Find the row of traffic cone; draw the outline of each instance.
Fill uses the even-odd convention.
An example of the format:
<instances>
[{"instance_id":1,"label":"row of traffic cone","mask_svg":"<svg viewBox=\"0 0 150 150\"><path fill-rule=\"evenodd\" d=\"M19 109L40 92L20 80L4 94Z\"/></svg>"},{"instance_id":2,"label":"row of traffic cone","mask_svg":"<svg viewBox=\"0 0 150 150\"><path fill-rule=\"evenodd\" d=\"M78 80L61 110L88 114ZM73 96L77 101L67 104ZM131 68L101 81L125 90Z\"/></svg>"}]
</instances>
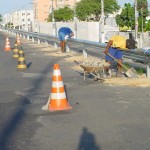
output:
<instances>
[{"instance_id":1,"label":"row of traffic cone","mask_svg":"<svg viewBox=\"0 0 150 150\"><path fill-rule=\"evenodd\" d=\"M24 56L26 55L24 53L22 47L17 45L17 41L16 40L15 45L13 51L13 58L19 59L18 60L18 69L27 69L26 61Z\"/></svg>"},{"instance_id":2,"label":"row of traffic cone","mask_svg":"<svg viewBox=\"0 0 150 150\"><path fill-rule=\"evenodd\" d=\"M11 47L10 44L9 39L10 38L6 37L6 41L4 50L7 51L11 51ZM15 45L17 42L17 45L20 45L21 43L19 34L17 34L16 41Z\"/></svg>"},{"instance_id":3,"label":"row of traffic cone","mask_svg":"<svg viewBox=\"0 0 150 150\"><path fill-rule=\"evenodd\" d=\"M46 106L45 106L42 108L51 111L59 111L72 109L72 108L69 104L67 99L63 82L59 65L58 64L54 64L52 80L52 87L50 95ZM18 35L17 37L17 41L15 43L13 50L13 58L19 59L18 60L18 69L26 69L27 67L26 62L24 56L25 55L21 46L20 45L20 39ZM7 38L6 37L6 41L5 50L7 51L11 50L9 43L9 39Z\"/></svg>"},{"instance_id":4,"label":"row of traffic cone","mask_svg":"<svg viewBox=\"0 0 150 150\"><path fill-rule=\"evenodd\" d=\"M18 60L18 69L27 69L26 60L25 62L24 54L23 50L20 44L21 44L19 35L17 33L17 41L16 39L15 44L13 50L13 58L19 59ZM7 36L6 41L6 42L4 50L7 51L11 51L10 42L9 44L9 39Z\"/></svg>"}]
</instances>

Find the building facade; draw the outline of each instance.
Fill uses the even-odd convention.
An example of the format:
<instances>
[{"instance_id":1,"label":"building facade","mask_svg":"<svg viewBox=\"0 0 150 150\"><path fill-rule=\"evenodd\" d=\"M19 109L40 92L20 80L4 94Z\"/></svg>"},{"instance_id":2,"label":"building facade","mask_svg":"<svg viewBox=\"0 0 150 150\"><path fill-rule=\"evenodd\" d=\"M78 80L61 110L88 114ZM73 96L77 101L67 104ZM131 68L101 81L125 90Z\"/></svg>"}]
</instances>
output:
<instances>
[{"instance_id":1,"label":"building facade","mask_svg":"<svg viewBox=\"0 0 150 150\"><path fill-rule=\"evenodd\" d=\"M77 2L82 1L80 0L34 0L33 7L34 5L34 10L33 8L35 15L35 20L40 22L40 21L42 22L47 20L50 13L52 13L52 11L57 9L62 8L66 6L70 6L68 7L73 8Z\"/></svg>"},{"instance_id":2,"label":"building facade","mask_svg":"<svg viewBox=\"0 0 150 150\"><path fill-rule=\"evenodd\" d=\"M21 10L19 11L15 11L11 13L7 14L6 13L3 17L3 25L6 26L7 24L11 24L11 27L15 29L20 29L30 31L32 31L32 25L34 22L34 11L32 10Z\"/></svg>"},{"instance_id":3,"label":"building facade","mask_svg":"<svg viewBox=\"0 0 150 150\"><path fill-rule=\"evenodd\" d=\"M34 0L34 4L33 2L34 6L33 4L34 8L33 7L34 12L35 16L34 16L36 21L46 21L46 20L48 17L50 9L50 0Z\"/></svg>"}]
</instances>

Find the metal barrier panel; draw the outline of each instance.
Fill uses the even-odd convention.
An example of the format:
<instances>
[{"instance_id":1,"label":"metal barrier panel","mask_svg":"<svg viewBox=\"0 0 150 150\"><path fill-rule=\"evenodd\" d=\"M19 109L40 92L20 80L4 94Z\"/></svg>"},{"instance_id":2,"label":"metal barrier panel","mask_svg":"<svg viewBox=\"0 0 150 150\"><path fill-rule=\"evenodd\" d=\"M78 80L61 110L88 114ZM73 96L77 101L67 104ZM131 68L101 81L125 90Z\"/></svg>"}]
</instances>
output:
<instances>
[{"instance_id":1,"label":"metal barrier panel","mask_svg":"<svg viewBox=\"0 0 150 150\"><path fill-rule=\"evenodd\" d=\"M74 38L67 40L67 52L70 52L70 46L77 45L78 45L78 49L82 50L81 51L85 58L86 57L91 54L91 48L93 53L96 53L97 50L102 53L103 50L105 49L106 45L105 43L94 42L85 40L77 39L72 39ZM30 39L30 38L34 41L33 39L36 37L39 45L41 42L41 40L45 40L47 44L48 40L49 41L54 43L55 48L58 48L57 43L59 43L59 40L57 36L50 35L46 34L32 32L28 32L14 29L4 29L5 32L11 32L22 35L24 39L26 37ZM125 51L124 52L124 57L129 59L146 62L147 64L147 78L150 79L150 52L147 52L146 54L139 49L133 49L135 50ZM2 27L1 29L3 29Z\"/></svg>"}]
</instances>

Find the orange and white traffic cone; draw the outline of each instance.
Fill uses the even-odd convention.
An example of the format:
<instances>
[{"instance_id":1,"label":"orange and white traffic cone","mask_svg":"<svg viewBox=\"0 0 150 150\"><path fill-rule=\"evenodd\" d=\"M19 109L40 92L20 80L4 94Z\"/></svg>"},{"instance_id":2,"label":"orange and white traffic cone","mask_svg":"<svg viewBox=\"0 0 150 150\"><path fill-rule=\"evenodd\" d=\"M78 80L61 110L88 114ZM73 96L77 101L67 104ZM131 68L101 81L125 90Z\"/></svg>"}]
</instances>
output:
<instances>
[{"instance_id":1,"label":"orange and white traffic cone","mask_svg":"<svg viewBox=\"0 0 150 150\"><path fill-rule=\"evenodd\" d=\"M17 34L17 45L20 45L21 43L19 34Z\"/></svg>"},{"instance_id":2,"label":"orange and white traffic cone","mask_svg":"<svg viewBox=\"0 0 150 150\"><path fill-rule=\"evenodd\" d=\"M7 36L6 41L6 42L4 50L6 51L10 51L11 49L9 41L9 38Z\"/></svg>"},{"instance_id":3,"label":"orange and white traffic cone","mask_svg":"<svg viewBox=\"0 0 150 150\"><path fill-rule=\"evenodd\" d=\"M52 80L52 86L51 93L49 97L48 104L49 102L48 107L47 109L51 111L59 111L72 109L72 107L70 106L66 97L66 95L63 83L61 74L59 65L58 64L54 64L54 68Z\"/></svg>"}]
</instances>

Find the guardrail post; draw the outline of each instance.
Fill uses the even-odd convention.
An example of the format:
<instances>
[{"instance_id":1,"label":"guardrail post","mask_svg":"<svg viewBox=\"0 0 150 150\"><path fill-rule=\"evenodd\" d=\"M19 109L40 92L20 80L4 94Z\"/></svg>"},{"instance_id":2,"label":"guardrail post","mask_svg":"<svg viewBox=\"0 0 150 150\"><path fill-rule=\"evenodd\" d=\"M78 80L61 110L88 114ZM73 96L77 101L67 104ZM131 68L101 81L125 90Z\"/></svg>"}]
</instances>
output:
<instances>
[{"instance_id":1,"label":"guardrail post","mask_svg":"<svg viewBox=\"0 0 150 150\"><path fill-rule=\"evenodd\" d=\"M147 71L147 78L150 79L150 57L149 55L148 63L146 67Z\"/></svg>"},{"instance_id":2,"label":"guardrail post","mask_svg":"<svg viewBox=\"0 0 150 150\"><path fill-rule=\"evenodd\" d=\"M54 42L55 51L57 49L58 47L58 46L56 42Z\"/></svg>"},{"instance_id":3,"label":"guardrail post","mask_svg":"<svg viewBox=\"0 0 150 150\"><path fill-rule=\"evenodd\" d=\"M83 55L86 59L87 57L87 53L85 49L83 49Z\"/></svg>"},{"instance_id":4,"label":"guardrail post","mask_svg":"<svg viewBox=\"0 0 150 150\"><path fill-rule=\"evenodd\" d=\"M38 44L42 43L41 42L39 38L38 40Z\"/></svg>"},{"instance_id":5,"label":"guardrail post","mask_svg":"<svg viewBox=\"0 0 150 150\"><path fill-rule=\"evenodd\" d=\"M32 42L34 42L34 37L32 37Z\"/></svg>"},{"instance_id":6,"label":"guardrail post","mask_svg":"<svg viewBox=\"0 0 150 150\"><path fill-rule=\"evenodd\" d=\"M85 47L83 43L83 50L82 51L84 59L85 58L87 58L87 52Z\"/></svg>"},{"instance_id":7,"label":"guardrail post","mask_svg":"<svg viewBox=\"0 0 150 150\"><path fill-rule=\"evenodd\" d=\"M20 34L20 37L23 38L23 34ZM16 34L16 36L17 36L17 35Z\"/></svg>"},{"instance_id":8,"label":"guardrail post","mask_svg":"<svg viewBox=\"0 0 150 150\"><path fill-rule=\"evenodd\" d=\"M66 44L66 52L69 53L70 52L70 48L68 44Z\"/></svg>"},{"instance_id":9,"label":"guardrail post","mask_svg":"<svg viewBox=\"0 0 150 150\"><path fill-rule=\"evenodd\" d=\"M30 40L30 38L28 34L27 36L27 40Z\"/></svg>"},{"instance_id":10,"label":"guardrail post","mask_svg":"<svg viewBox=\"0 0 150 150\"><path fill-rule=\"evenodd\" d=\"M14 35L14 33L15 32L11 31L11 34Z\"/></svg>"},{"instance_id":11,"label":"guardrail post","mask_svg":"<svg viewBox=\"0 0 150 150\"><path fill-rule=\"evenodd\" d=\"M45 45L48 45L48 41L45 40Z\"/></svg>"}]
</instances>

